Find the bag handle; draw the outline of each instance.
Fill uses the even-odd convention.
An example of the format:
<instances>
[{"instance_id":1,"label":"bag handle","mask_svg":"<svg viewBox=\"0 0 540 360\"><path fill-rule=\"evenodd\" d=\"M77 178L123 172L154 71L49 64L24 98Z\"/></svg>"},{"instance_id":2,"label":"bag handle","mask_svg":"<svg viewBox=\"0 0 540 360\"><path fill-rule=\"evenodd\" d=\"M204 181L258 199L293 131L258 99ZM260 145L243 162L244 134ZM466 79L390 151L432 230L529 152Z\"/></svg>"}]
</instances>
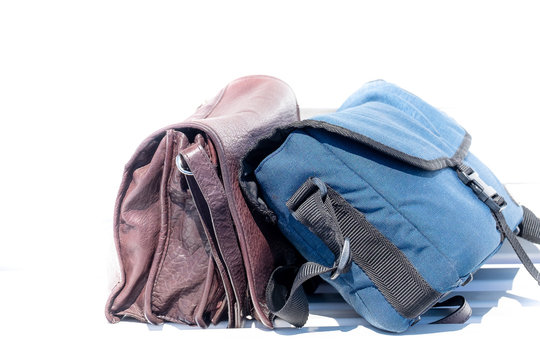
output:
<instances>
[{"instance_id":1,"label":"bag handle","mask_svg":"<svg viewBox=\"0 0 540 360\"><path fill-rule=\"evenodd\" d=\"M246 306L247 283L245 271L237 238L225 191L214 165L201 145L195 143L182 150L176 159L177 166L180 172L185 175L189 187L211 247L212 254L220 273L222 279L225 285L228 303L229 327L241 327ZM187 169L182 164L183 160L187 165Z\"/></svg>"}]
</instances>

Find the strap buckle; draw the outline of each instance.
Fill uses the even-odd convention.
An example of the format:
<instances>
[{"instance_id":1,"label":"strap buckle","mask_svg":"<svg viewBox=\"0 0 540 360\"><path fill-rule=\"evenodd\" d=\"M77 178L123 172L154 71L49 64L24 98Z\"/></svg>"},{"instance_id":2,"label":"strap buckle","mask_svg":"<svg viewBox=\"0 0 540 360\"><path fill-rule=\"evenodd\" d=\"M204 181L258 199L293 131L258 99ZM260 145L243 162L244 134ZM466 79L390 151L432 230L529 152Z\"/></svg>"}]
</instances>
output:
<instances>
[{"instance_id":1,"label":"strap buckle","mask_svg":"<svg viewBox=\"0 0 540 360\"><path fill-rule=\"evenodd\" d=\"M501 212L507 205L504 197L500 196L495 189L484 182L476 171L469 167L464 165L459 165L456 169L459 179L466 185L471 188L478 198L488 206L493 212Z\"/></svg>"}]
</instances>

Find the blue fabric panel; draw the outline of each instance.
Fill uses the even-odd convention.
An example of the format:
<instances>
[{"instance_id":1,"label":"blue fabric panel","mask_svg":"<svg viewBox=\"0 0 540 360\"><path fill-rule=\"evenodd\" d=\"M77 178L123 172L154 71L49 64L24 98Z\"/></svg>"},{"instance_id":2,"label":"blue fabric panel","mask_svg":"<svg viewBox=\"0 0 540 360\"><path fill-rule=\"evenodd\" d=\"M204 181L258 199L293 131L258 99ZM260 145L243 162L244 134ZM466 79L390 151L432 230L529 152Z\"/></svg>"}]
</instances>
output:
<instances>
[{"instance_id":1,"label":"blue fabric panel","mask_svg":"<svg viewBox=\"0 0 540 360\"><path fill-rule=\"evenodd\" d=\"M354 176L330 178L327 182L358 210L366 214L367 219L402 250L437 292L447 292L452 282L448 276L459 278L465 277L500 245L500 234L488 207L480 201L472 191L459 180L454 169L447 168L435 171L420 170L375 152L361 145L343 141L337 137L327 135L323 130L310 131L311 136L318 141L345 166L350 169L380 197L379 201L364 199L366 191L359 190ZM512 229L521 221L522 212L520 207L513 203L501 184L476 158L469 154L465 162L477 170L481 177L508 199L508 205L504 212ZM441 262L441 254L450 266L440 274L435 267L433 262ZM426 248L437 249L440 254L430 254Z\"/></svg>"},{"instance_id":2,"label":"blue fabric panel","mask_svg":"<svg viewBox=\"0 0 540 360\"><path fill-rule=\"evenodd\" d=\"M458 286L484 263L501 246L501 237L489 208L479 200L472 190L460 181L454 169L444 168L434 171L424 170L377 151L366 145L320 129L303 129L292 132L281 147L265 159L254 172L267 205L276 213L280 229L306 259L330 266L334 263L333 254L322 241L292 217L285 203L308 177L318 177L339 193L354 207L365 214L368 221L399 248L429 284L439 293L444 294ZM356 132L409 155L428 160L444 157L452 157L462 142L465 131L451 119L416 97L390 84L379 81L367 85L348 99L338 112L315 118ZM356 311L377 328L398 332L405 331L413 319L406 319L396 312L359 267L354 263L351 271L334 280L324 276ZM522 219L522 208L515 203L491 171L471 154L465 157L464 163L476 170L483 180L505 198L508 204L503 213L510 227L514 230Z\"/></svg>"},{"instance_id":3,"label":"blue fabric panel","mask_svg":"<svg viewBox=\"0 0 540 360\"><path fill-rule=\"evenodd\" d=\"M262 189L272 189L265 192L265 201L277 214L280 228L306 259L331 266L334 260L333 255L326 245L304 226L296 221L285 206L285 202L309 176L319 177L337 191L356 208L366 214L367 219L400 248L425 279L437 291L444 293L454 288L500 247L500 237L488 208L458 179L454 170L446 169L433 172L416 169L380 155L361 145L341 142L338 138L331 138L322 130L311 130L309 135L304 131L298 131L289 136L281 148L263 161L256 171L256 177ZM377 327L391 331L404 331L411 321L400 316L386 301L378 291L373 291L374 285L358 266L354 265L351 272L333 281L324 276L360 314ZM514 207L510 226L514 226L521 221L520 209L510 201L507 211ZM467 159L470 165L478 167L478 161L470 154ZM479 214L473 223L469 222L471 214ZM392 178L392 183L379 180ZM504 191L500 186L493 184L500 191ZM304 152L309 149L309 156Z\"/></svg>"},{"instance_id":4,"label":"blue fabric panel","mask_svg":"<svg viewBox=\"0 0 540 360\"><path fill-rule=\"evenodd\" d=\"M328 154L318 142L302 132L298 132L288 138L281 148L262 162L255 172L258 182L262 189L272 189L264 192L264 198L267 203L277 214L279 228L305 258L329 266L333 264L333 254L323 242L303 225L296 221L285 206L285 202L309 176L318 176L324 179L336 172L330 167L320 165L334 159L328 159ZM351 271L331 281L327 274L321 277L331 283L351 306L370 323L379 328L391 331L400 332L406 330L411 322L397 313L384 298L365 274L357 265L353 264ZM300 154L311 146L315 146L305 158L296 159L293 167L291 161L282 161L291 153ZM343 176L352 175L345 169ZM374 200L378 199L376 195L372 195ZM314 168L320 171L314 172Z\"/></svg>"},{"instance_id":5,"label":"blue fabric panel","mask_svg":"<svg viewBox=\"0 0 540 360\"><path fill-rule=\"evenodd\" d=\"M481 178L488 184L494 188L500 195L504 197L508 204L506 208L503 210L503 214L508 225L514 231L523 219L523 210L513 199L506 189L488 167L484 164L472 154L469 153L468 157L465 160L465 164L476 170Z\"/></svg>"},{"instance_id":6,"label":"blue fabric panel","mask_svg":"<svg viewBox=\"0 0 540 360\"><path fill-rule=\"evenodd\" d=\"M453 120L420 99L396 86L382 81L376 81L367 84L350 97L337 112L313 117L312 119L322 121L347 128L404 153L428 160L452 157L460 145L466 132Z\"/></svg>"}]
</instances>

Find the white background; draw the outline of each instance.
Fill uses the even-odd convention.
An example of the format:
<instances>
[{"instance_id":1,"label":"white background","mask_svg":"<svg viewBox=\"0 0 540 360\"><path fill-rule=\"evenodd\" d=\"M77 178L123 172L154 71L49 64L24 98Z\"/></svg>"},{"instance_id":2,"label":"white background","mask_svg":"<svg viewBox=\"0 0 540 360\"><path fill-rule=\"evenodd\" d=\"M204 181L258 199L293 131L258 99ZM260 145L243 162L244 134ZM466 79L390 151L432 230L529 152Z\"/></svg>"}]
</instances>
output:
<instances>
[{"instance_id":1,"label":"white background","mask_svg":"<svg viewBox=\"0 0 540 360\"><path fill-rule=\"evenodd\" d=\"M1 162L0 289L0 349L11 358L24 358L29 354L85 357L112 354L184 356L198 347L204 353L247 353L291 345L310 353L333 354L338 346L355 346L350 356L360 357L375 350L416 355L425 343L436 344L438 357L456 351L492 348L500 355L514 350L495 324L483 324L473 338L458 337L460 332L438 336L394 337L363 329L356 333L330 332L303 333L291 337L256 329L233 331L182 331L172 328L150 329L143 324L108 325L102 313L112 281L115 258L112 235L112 217L114 201L124 165L140 141L152 131L185 118L202 102L235 78L251 74L268 74L282 79L292 87L302 108L335 108L365 82L381 78L405 88L451 115L473 135L472 151L489 165L504 183L516 187L516 197L540 213L539 129L540 113L540 10L534 1L368 1L193 1L0 1L0 140ZM527 335L520 346L533 345ZM287 353L276 349L274 357Z\"/></svg>"}]
</instances>

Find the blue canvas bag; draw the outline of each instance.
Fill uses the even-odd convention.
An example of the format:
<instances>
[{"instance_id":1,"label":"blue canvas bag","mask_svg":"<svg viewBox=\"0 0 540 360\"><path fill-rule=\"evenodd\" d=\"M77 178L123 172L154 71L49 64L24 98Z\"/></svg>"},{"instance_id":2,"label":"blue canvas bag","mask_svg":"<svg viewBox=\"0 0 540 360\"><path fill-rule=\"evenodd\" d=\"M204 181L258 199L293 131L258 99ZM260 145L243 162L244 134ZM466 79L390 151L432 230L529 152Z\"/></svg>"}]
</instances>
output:
<instances>
[{"instance_id":1,"label":"blue canvas bag","mask_svg":"<svg viewBox=\"0 0 540 360\"><path fill-rule=\"evenodd\" d=\"M308 317L307 300L301 286L306 280L318 275L331 284L358 313L375 327L392 332L402 332L418 321L421 315L435 306L455 306L456 310L437 323L462 323L470 317L471 309L462 297L447 298L450 292L470 281L476 270L499 249L505 239L509 241L526 268L536 280L540 282L540 275L519 243L517 236L540 243L540 221L530 210L517 204L490 170L469 151L471 136L451 118L407 91L384 81L376 81L367 84L347 99L335 113L321 115L276 130L274 134L258 143L245 159L241 176L244 194L260 218L277 226L308 262L299 268L277 268L267 286L267 299L271 312L297 326L302 326Z\"/></svg>"}]
</instances>

